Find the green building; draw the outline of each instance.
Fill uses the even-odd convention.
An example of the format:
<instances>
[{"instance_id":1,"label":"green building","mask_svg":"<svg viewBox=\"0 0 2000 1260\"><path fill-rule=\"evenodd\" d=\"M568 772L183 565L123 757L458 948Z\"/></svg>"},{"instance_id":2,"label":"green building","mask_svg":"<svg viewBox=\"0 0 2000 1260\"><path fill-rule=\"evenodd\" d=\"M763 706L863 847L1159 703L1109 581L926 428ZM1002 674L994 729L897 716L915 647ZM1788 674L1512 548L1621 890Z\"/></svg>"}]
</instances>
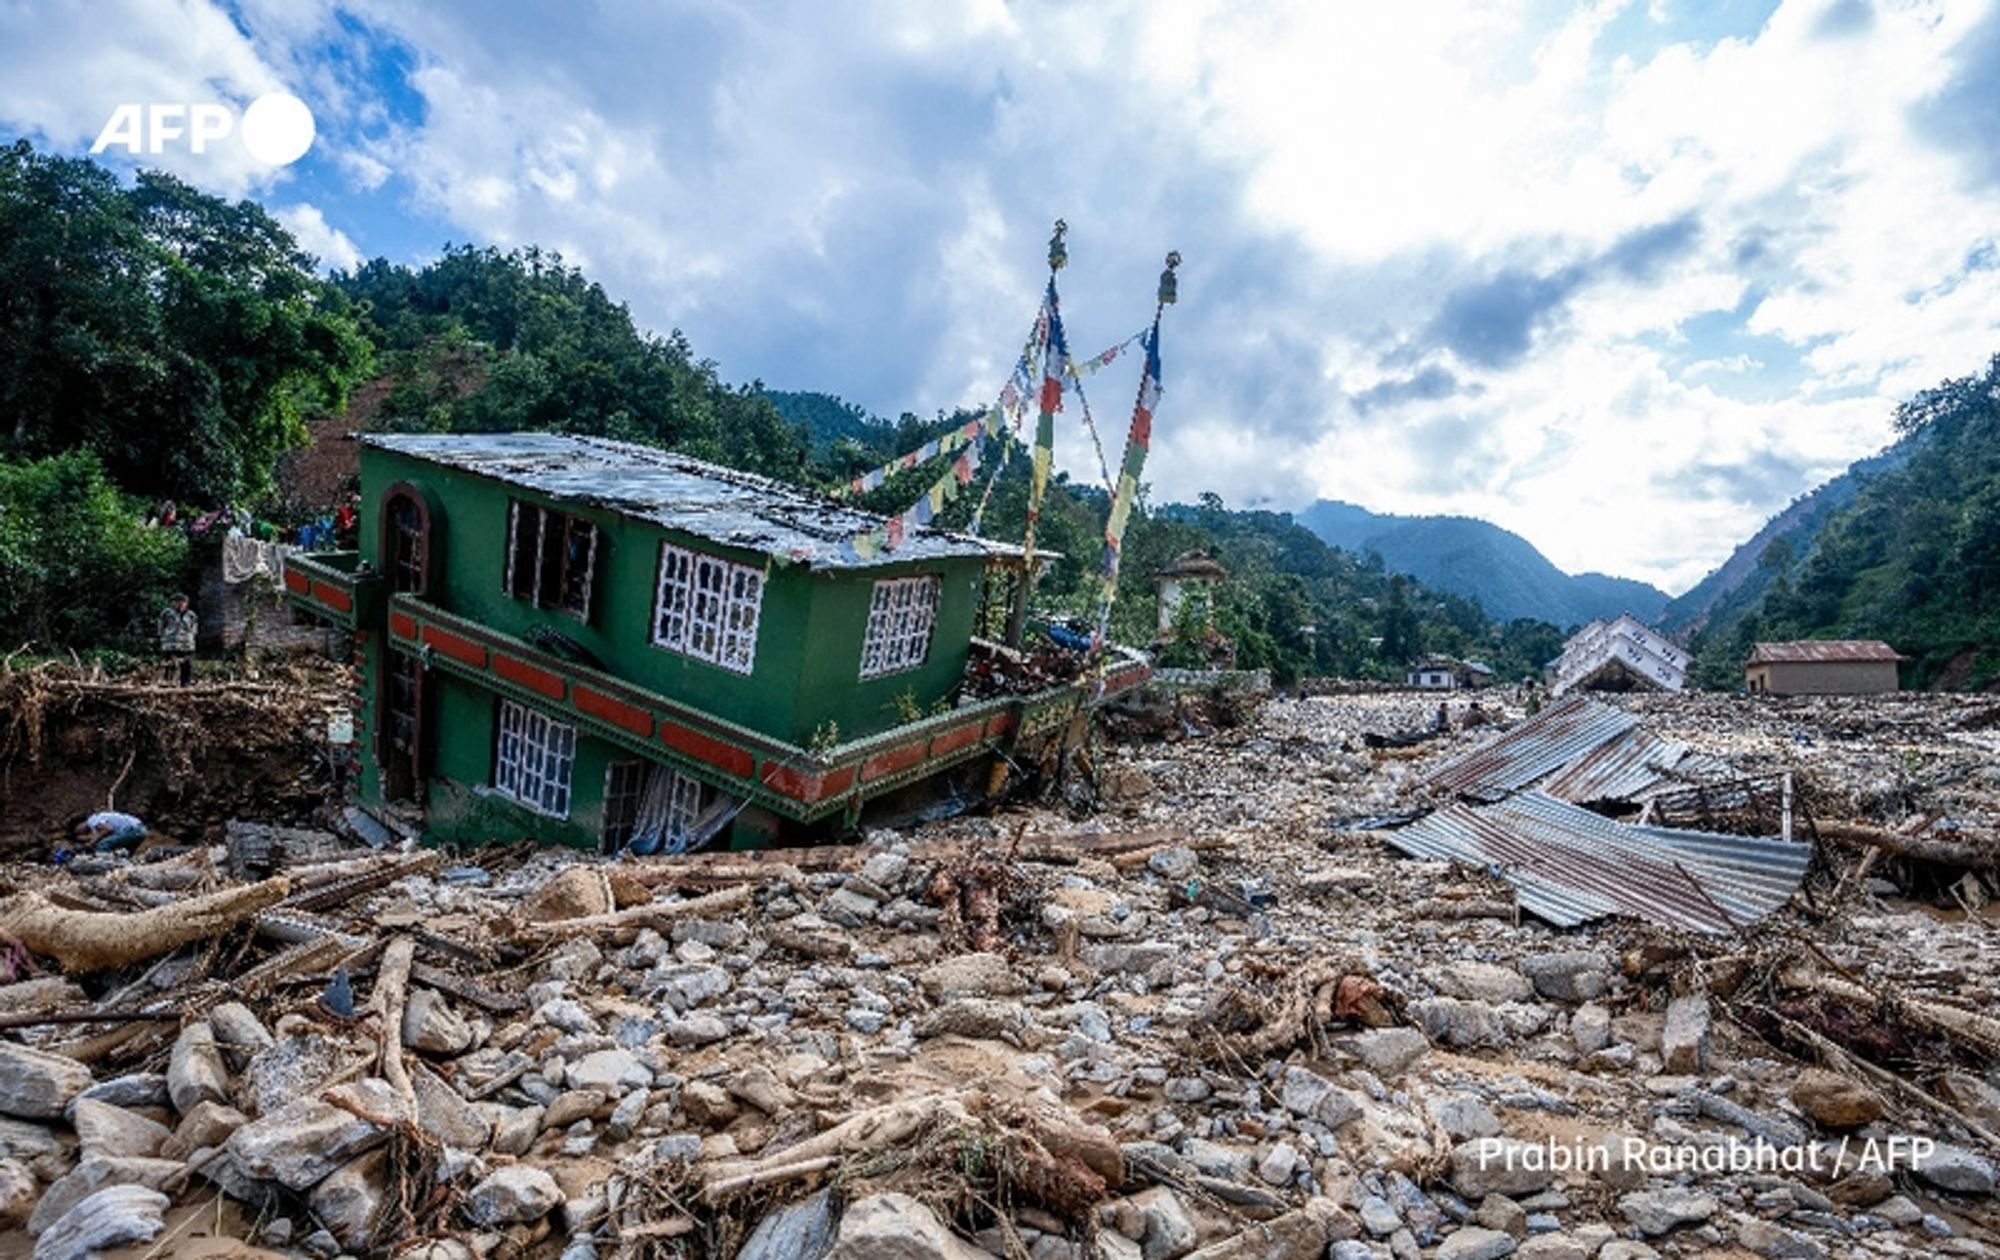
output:
<instances>
[{"instance_id":1,"label":"green building","mask_svg":"<svg viewBox=\"0 0 2000 1260\"><path fill-rule=\"evenodd\" d=\"M397 828L460 844L525 836L582 847L679 850L720 836L744 847L854 827L871 805L1060 730L1097 690L1095 681L976 701L962 694L989 566L1020 564L1018 548L925 529L867 559L851 543L881 520L792 486L635 444L568 435L517 433L494 435L367 435L361 438L362 527L357 551L294 557L284 578L290 599L351 631L361 679L355 724L360 753L356 803ZM1125 653L1110 663L1104 693L1135 686L1148 672L1143 659Z\"/></svg>"}]
</instances>

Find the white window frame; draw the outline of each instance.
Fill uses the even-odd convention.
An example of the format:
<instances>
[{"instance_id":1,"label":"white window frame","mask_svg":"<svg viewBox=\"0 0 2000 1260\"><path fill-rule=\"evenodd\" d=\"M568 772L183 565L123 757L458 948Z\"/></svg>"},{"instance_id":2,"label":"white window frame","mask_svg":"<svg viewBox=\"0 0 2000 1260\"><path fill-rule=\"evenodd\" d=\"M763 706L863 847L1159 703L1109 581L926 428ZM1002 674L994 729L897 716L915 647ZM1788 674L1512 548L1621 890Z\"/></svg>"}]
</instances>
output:
<instances>
[{"instance_id":1,"label":"white window frame","mask_svg":"<svg viewBox=\"0 0 2000 1260\"><path fill-rule=\"evenodd\" d=\"M749 676L754 670L764 577L762 570L663 542L661 548L651 641L654 645Z\"/></svg>"},{"instance_id":2,"label":"white window frame","mask_svg":"<svg viewBox=\"0 0 2000 1260\"><path fill-rule=\"evenodd\" d=\"M880 677L921 667L927 659L942 592L942 577L935 574L877 580L872 589L868 621L861 650L859 676L864 679Z\"/></svg>"},{"instance_id":3,"label":"white window frame","mask_svg":"<svg viewBox=\"0 0 2000 1260\"><path fill-rule=\"evenodd\" d=\"M506 558L503 574L503 592L508 596L541 608L550 608L588 624L594 593L595 561L602 532L594 522L575 514L514 498L510 503ZM562 590L545 593L542 589L542 551L548 545L551 520L560 523L563 534L557 545L566 545L569 531L579 525L590 529L589 543L584 562L581 609L564 604ZM527 513L533 513L535 571L524 592L516 585L519 536ZM565 554L558 566L559 578L568 574L568 558Z\"/></svg>"},{"instance_id":4,"label":"white window frame","mask_svg":"<svg viewBox=\"0 0 2000 1260\"><path fill-rule=\"evenodd\" d=\"M537 813L560 819L568 819L576 748L576 728L509 699L500 700L492 786L497 793Z\"/></svg>"}]
</instances>

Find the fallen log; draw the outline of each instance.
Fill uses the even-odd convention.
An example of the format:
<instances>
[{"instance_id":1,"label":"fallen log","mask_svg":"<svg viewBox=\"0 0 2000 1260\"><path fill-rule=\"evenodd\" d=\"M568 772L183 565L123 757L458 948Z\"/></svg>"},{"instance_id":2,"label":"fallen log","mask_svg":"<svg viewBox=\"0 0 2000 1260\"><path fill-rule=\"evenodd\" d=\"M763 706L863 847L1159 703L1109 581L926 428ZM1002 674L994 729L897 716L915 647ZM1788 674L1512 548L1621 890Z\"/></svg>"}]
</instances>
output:
<instances>
[{"instance_id":1,"label":"fallen log","mask_svg":"<svg viewBox=\"0 0 2000 1260\"><path fill-rule=\"evenodd\" d=\"M591 933L660 926L680 918L695 917L739 909L751 902L754 890L752 886L745 884L685 901L675 902L655 902L609 913L551 922L519 925L523 935L541 938L558 938Z\"/></svg>"},{"instance_id":2,"label":"fallen log","mask_svg":"<svg viewBox=\"0 0 2000 1260\"><path fill-rule=\"evenodd\" d=\"M1802 965L1787 967L1779 973L1779 983L1786 988L1828 995L1867 1014L1882 1012L1885 1005L1908 1024L1978 1047L1989 1055L2000 1054L2000 1019L1936 1002L1899 996L1888 1002L1862 985Z\"/></svg>"},{"instance_id":3,"label":"fallen log","mask_svg":"<svg viewBox=\"0 0 2000 1260\"><path fill-rule=\"evenodd\" d=\"M708 1167L703 1198L712 1205L746 1188L765 1186L788 1177L804 1176L833 1166L823 1161L865 1151L877 1151L898 1145L941 1118L970 1127L974 1121L956 1095L932 1094L872 1108L852 1116L824 1132L782 1150L765 1159L720 1162Z\"/></svg>"},{"instance_id":4,"label":"fallen log","mask_svg":"<svg viewBox=\"0 0 2000 1260\"><path fill-rule=\"evenodd\" d=\"M279 877L132 913L95 912L63 908L37 892L22 892L0 909L0 929L34 953L55 958L67 972L88 972L115 968L159 956L190 942L212 938L283 900L290 890L287 879Z\"/></svg>"},{"instance_id":5,"label":"fallen log","mask_svg":"<svg viewBox=\"0 0 2000 1260\"><path fill-rule=\"evenodd\" d=\"M1899 856L1951 866L1984 871L2000 870L2000 838L1982 833L1968 832L1965 839L1953 840L1931 835L1912 835L1860 822L1837 820L1816 820L1814 824L1820 839L1861 845L1888 851Z\"/></svg>"}]
</instances>

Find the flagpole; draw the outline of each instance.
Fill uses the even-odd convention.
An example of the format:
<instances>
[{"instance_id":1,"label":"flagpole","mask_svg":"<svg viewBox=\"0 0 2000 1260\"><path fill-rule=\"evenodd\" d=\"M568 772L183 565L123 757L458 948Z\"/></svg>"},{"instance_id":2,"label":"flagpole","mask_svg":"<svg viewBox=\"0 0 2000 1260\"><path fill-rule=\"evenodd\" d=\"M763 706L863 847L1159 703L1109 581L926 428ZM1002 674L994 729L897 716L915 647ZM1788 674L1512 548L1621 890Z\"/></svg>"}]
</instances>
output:
<instances>
[{"instance_id":1,"label":"flagpole","mask_svg":"<svg viewBox=\"0 0 2000 1260\"><path fill-rule=\"evenodd\" d=\"M1067 264L1066 222L1060 218L1055 221L1048 248L1049 275L1045 299L1045 316L1049 326L1043 349L1044 376L1041 388L1035 445L1032 454L1029 498L1026 507L1020 576L1008 622L1005 642L1011 647L1019 648L1024 640L1030 593L1036 577L1035 542L1039 517L1052 469L1055 413L1060 407L1063 362L1066 352L1060 332L1060 312L1055 283L1057 273Z\"/></svg>"}]
</instances>

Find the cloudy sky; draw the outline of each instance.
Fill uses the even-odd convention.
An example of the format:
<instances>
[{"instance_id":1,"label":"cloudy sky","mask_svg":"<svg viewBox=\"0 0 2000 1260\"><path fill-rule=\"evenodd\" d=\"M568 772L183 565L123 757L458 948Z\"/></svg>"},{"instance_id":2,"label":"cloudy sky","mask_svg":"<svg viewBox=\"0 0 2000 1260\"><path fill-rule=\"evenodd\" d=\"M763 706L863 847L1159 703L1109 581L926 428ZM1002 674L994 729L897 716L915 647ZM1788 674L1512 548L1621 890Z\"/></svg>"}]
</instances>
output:
<instances>
[{"instance_id":1,"label":"cloudy sky","mask_svg":"<svg viewBox=\"0 0 2000 1260\"><path fill-rule=\"evenodd\" d=\"M451 242L552 247L585 268L653 330L679 329L731 379L832 392L886 416L990 401L1033 317L1051 220L1072 225L1064 307L1078 352L1114 344L1143 325L1165 251L1186 256L1163 340L1167 389L1148 470L1156 501L1216 490L1232 505L1292 509L1326 496L1384 511L1472 514L1520 531L1565 569L1610 571L1683 590L1787 501L1885 442L1895 399L1982 367L2000 340L2000 14L1985 0L1626 0L1420 4L730 0L398 4L385 0L113 0L85 5L0 0L0 132L82 154L121 103L246 101L289 89L315 112L319 139L296 165L264 168L233 138L197 156L179 144L152 160L213 191L264 201L329 268L376 255L417 263ZM1094 412L1120 433L1135 383L1111 370L1092 379ZM1060 435L1074 472L1092 471L1088 440L1072 422Z\"/></svg>"}]
</instances>

